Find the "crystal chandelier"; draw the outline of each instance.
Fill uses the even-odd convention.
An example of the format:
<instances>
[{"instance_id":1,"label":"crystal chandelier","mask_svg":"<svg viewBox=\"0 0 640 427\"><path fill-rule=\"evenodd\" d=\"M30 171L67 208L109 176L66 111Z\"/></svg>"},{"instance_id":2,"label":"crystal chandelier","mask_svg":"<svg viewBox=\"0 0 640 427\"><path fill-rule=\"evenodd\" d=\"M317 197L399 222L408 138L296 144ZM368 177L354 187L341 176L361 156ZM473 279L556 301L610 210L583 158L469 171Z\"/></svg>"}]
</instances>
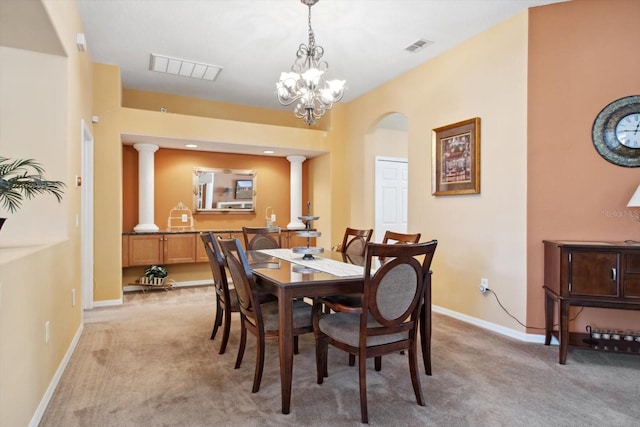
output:
<instances>
[{"instance_id":1,"label":"crystal chandelier","mask_svg":"<svg viewBox=\"0 0 640 427\"><path fill-rule=\"evenodd\" d=\"M333 103L340 101L345 89L345 80L336 80L324 81L323 76L328 68L328 62L321 60L325 49L315 44L315 39L311 24L311 7L320 0L299 0L309 8L308 29L309 36L308 45L300 44L296 54L296 60L291 68L291 72L282 72L276 86L278 99L281 104L287 106L297 101L294 110L295 117L304 119L307 125L311 125L332 107Z\"/></svg>"}]
</instances>

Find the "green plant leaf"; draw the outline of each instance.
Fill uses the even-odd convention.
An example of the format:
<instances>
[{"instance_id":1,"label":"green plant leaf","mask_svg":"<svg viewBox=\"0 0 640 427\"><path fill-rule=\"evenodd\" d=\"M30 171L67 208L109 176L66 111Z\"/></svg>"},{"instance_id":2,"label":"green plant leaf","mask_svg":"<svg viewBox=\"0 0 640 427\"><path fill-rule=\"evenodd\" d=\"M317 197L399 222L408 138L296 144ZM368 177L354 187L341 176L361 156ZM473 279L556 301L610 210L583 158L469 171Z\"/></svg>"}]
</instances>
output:
<instances>
[{"instance_id":1,"label":"green plant leaf","mask_svg":"<svg viewBox=\"0 0 640 427\"><path fill-rule=\"evenodd\" d=\"M43 177L44 169L40 164L33 159L22 159L14 160L4 157L0 157L0 203L4 209L12 213L16 212L22 205L23 198L31 199L40 194L50 194L55 196L58 202L62 201L65 184L61 181L47 180Z\"/></svg>"}]
</instances>

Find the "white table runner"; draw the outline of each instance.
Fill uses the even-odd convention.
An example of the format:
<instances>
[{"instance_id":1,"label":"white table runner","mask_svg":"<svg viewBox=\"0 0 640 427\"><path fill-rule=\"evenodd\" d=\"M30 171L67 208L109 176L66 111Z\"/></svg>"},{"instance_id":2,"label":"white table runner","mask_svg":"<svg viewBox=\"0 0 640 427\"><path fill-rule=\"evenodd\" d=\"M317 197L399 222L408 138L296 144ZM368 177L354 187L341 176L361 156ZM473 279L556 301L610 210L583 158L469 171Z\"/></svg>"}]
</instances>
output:
<instances>
[{"instance_id":1,"label":"white table runner","mask_svg":"<svg viewBox=\"0 0 640 427\"><path fill-rule=\"evenodd\" d=\"M259 252L300 265L326 273L341 277L358 276L364 276L364 267L317 256L317 255L311 260L303 260L303 254L299 254L293 253L291 249L265 249L257 251Z\"/></svg>"}]
</instances>

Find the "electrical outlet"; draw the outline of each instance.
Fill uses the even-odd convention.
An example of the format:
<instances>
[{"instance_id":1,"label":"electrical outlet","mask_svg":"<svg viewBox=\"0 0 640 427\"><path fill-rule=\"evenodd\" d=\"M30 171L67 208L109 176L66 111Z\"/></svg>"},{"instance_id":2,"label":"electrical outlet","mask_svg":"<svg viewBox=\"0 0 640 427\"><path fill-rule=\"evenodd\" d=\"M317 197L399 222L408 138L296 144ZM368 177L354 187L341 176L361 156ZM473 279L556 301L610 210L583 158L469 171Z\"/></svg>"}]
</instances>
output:
<instances>
[{"instance_id":1,"label":"electrical outlet","mask_svg":"<svg viewBox=\"0 0 640 427\"><path fill-rule=\"evenodd\" d=\"M47 344L49 342L50 338L50 321L46 321L45 324L45 344Z\"/></svg>"},{"instance_id":2,"label":"electrical outlet","mask_svg":"<svg viewBox=\"0 0 640 427\"><path fill-rule=\"evenodd\" d=\"M481 293L485 293L489 290L488 285L488 279L484 278L481 278L480 286L479 289Z\"/></svg>"}]
</instances>

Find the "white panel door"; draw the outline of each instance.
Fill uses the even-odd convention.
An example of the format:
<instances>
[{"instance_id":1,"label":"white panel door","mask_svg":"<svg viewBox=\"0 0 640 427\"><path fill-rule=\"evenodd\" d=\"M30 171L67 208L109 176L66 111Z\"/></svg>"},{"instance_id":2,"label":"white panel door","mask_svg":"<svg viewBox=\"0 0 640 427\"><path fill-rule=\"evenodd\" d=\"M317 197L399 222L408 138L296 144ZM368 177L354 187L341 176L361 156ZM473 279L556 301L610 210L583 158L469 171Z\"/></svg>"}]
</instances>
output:
<instances>
[{"instance_id":1,"label":"white panel door","mask_svg":"<svg viewBox=\"0 0 640 427\"><path fill-rule=\"evenodd\" d=\"M374 238L375 242L381 242L387 230L405 233L407 232L408 186L408 164L407 159L402 158L376 157L375 178L375 221Z\"/></svg>"}]
</instances>

